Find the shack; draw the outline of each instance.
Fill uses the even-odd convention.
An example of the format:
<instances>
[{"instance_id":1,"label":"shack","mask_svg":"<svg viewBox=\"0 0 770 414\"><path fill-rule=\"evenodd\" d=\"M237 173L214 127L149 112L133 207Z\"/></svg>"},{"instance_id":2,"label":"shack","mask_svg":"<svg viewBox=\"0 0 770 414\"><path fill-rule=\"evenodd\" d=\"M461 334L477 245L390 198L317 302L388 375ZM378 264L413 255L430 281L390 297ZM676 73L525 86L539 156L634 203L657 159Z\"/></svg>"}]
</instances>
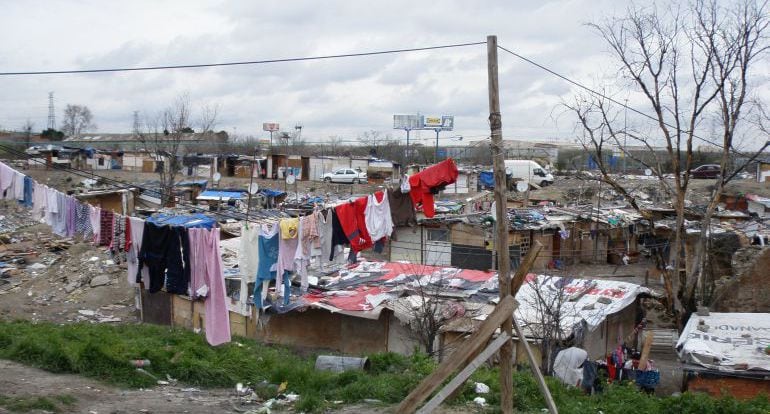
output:
<instances>
[{"instance_id":1,"label":"shack","mask_svg":"<svg viewBox=\"0 0 770 414\"><path fill-rule=\"evenodd\" d=\"M721 397L725 393L739 399L751 399L761 394L770 395L770 313L710 313L706 311L691 316L681 335L676 347L680 359L684 365L685 379L685 390L695 392L704 392L715 397Z\"/></svg>"},{"instance_id":2,"label":"shack","mask_svg":"<svg viewBox=\"0 0 770 414\"><path fill-rule=\"evenodd\" d=\"M139 190L132 188L130 189L118 189L96 190L73 195L79 200L84 201L92 205L123 215L128 216L133 214L135 207L135 195Z\"/></svg>"}]
</instances>

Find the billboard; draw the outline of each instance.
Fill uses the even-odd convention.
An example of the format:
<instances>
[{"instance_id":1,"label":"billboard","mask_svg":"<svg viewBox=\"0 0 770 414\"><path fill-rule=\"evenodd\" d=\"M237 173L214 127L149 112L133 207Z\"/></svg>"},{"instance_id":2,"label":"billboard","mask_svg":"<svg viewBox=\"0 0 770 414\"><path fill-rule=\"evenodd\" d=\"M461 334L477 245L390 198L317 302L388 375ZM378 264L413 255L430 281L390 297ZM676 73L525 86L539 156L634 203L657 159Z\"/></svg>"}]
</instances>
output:
<instances>
[{"instance_id":1,"label":"billboard","mask_svg":"<svg viewBox=\"0 0 770 414\"><path fill-rule=\"evenodd\" d=\"M274 132L279 130L279 124L277 123L263 123L263 131Z\"/></svg>"},{"instance_id":2,"label":"billboard","mask_svg":"<svg viewBox=\"0 0 770 414\"><path fill-rule=\"evenodd\" d=\"M393 115L393 129L406 129L410 130L414 129L418 129L422 127L422 121L420 115Z\"/></svg>"},{"instance_id":3,"label":"billboard","mask_svg":"<svg viewBox=\"0 0 770 414\"><path fill-rule=\"evenodd\" d=\"M423 123L422 127L425 129L434 129L449 130L453 130L454 118L453 116L442 115L444 116L423 116Z\"/></svg>"},{"instance_id":4,"label":"billboard","mask_svg":"<svg viewBox=\"0 0 770 414\"><path fill-rule=\"evenodd\" d=\"M454 116L443 115L435 116L409 115L393 115L393 129L414 130L424 129L437 130L435 129L449 131L453 130L454 124Z\"/></svg>"}]
</instances>

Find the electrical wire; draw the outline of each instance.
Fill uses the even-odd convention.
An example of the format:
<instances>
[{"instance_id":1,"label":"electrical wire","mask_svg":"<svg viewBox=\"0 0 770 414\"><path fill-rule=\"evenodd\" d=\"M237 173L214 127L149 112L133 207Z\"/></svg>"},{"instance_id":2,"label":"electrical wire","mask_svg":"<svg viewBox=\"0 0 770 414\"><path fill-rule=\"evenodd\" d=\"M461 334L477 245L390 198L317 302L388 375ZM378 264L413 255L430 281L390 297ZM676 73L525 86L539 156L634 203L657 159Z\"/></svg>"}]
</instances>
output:
<instances>
[{"instance_id":1,"label":"electrical wire","mask_svg":"<svg viewBox=\"0 0 770 414\"><path fill-rule=\"evenodd\" d=\"M555 76L592 94L603 98L632 112L659 123L659 120L653 116L629 106L611 97L606 95L555 71L522 55L512 51L498 44L498 48L530 64ZM693 137L717 147L722 147L724 146L694 134ZM729 150L736 154L743 156L749 156L734 149ZM676 129L676 127L664 121L663 124L672 129Z\"/></svg>"},{"instance_id":2,"label":"electrical wire","mask_svg":"<svg viewBox=\"0 0 770 414\"><path fill-rule=\"evenodd\" d=\"M486 41L480 42L471 42L412 48L393 49L387 50L341 54L298 57L243 61L215 63L193 64L169 65L134 67L86 69L57 70L37 71L16 71L0 72L0 76L27 76L42 75L75 74L104 73L161 70L218 67L253 65L321 60L370 56L402 53L474 46L481 45L485 45Z\"/></svg>"}]
</instances>

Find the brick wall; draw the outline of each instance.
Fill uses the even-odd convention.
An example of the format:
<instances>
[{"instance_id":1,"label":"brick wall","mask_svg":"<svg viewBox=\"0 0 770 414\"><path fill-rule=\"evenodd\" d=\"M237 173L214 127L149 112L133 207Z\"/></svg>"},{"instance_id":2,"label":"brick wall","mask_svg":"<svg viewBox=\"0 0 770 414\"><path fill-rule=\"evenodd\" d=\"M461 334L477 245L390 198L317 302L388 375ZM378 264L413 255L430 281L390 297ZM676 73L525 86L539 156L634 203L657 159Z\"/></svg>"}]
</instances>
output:
<instances>
[{"instance_id":1,"label":"brick wall","mask_svg":"<svg viewBox=\"0 0 770 414\"><path fill-rule=\"evenodd\" d=\"M687 391L694 392L703 392L715 397L719 397L723 395L729 395L739 399L751 399L762 393L770 396L770 380L724 377L711 377L697 376L688 380L687 385Z\"/></svg>"}]
</instances>

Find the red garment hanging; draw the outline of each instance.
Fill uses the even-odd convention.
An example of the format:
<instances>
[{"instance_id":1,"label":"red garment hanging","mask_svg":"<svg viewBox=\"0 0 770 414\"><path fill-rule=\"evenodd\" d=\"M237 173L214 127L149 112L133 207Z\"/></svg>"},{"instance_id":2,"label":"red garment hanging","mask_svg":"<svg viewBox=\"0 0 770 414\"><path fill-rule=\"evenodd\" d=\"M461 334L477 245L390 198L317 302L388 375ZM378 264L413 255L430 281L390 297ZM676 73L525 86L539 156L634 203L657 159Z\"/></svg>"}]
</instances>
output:
<instances>
[{"instance_id":1,"label":"red garment hanging","mask_svg":"<svg viewBox=\"0 0 770 414\"><path fill-rule=\"evenodd\" d=\"M366 228L365 219L365 211L367 203L367 197L362 197L353 201L334 207L342 228L350 242L351 248L354 252L359 252L373 246L370 236Z\"/></svg>"},{"instance_id":2,"label":"red garment hanging","mask_svg":"<svg viewBox=\"0 0 770 414\"><path fill-rule=\"evenodd\" d=\"M421 203L424 215L428 218L432 218L435 214L434 198L431 189L442 186L454 183L458 176L458 170L453 160L450 158L441 162L431 166L409 177L409 183L411 188L409 193L415 206Z\"/></svg>"}]
</instances>

